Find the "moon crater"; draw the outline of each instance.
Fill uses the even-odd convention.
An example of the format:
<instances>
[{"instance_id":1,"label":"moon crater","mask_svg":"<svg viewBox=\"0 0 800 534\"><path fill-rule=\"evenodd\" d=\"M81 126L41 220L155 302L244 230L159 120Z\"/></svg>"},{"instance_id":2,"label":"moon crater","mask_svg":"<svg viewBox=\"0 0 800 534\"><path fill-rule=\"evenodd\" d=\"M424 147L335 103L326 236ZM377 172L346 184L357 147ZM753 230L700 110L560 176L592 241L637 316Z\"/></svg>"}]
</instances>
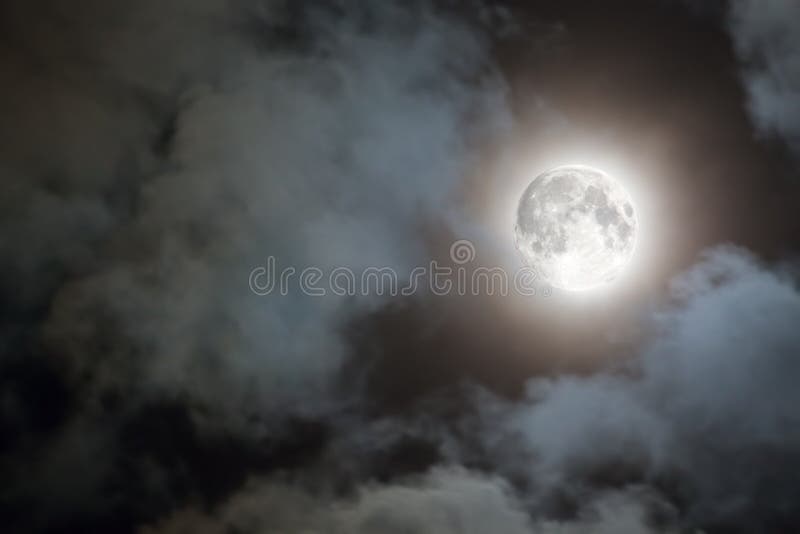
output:
<instances>
[{"instance_id":1,"label":"moon crater","mask_svg":"<svg viewBox=\"0 0 800 534\"><path fill-rule=\"evenodd\" d=\"M585 166L571 165L559 167L541 174L527 187L519 202L515 231L516 246L524 261L547 282L556 287L569 290L583 290L614 281L633 255L638 227L634 205L629 195L618 182L603 171Z\"/></svg>"}]
</instances>

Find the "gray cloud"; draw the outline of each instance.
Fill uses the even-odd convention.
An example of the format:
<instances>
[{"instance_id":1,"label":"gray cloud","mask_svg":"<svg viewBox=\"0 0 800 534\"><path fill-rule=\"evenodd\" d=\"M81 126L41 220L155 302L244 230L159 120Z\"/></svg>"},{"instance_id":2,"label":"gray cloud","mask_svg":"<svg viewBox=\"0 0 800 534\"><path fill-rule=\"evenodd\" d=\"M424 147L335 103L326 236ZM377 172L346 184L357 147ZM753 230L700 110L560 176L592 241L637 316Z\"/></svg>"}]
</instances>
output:
<instances>
[{"instance_id":1,"label":"gray cloud","mask_svg":"<svg viewBox=\"0 0 800 534\"><path fill-rule=\"evenodd\" d=\"M225 2L143 2L134 7L91 1L76 6L56 0L41 0L33 2L5 1L0 17L5 38L0 46L0 61L3 65L0 82L0 109L7 120L2 125L3 146L0 150L0 168L5 176L2 184L3 220L0 248L3 253L4 292L13 298L10 303L26 308L41 305L64 278L94 270L100 246L108 236L133 215L141 185L164 165L155 147L171 114L173 97L191 80L209 80L225 65L224 58L241 45L239 36L224 29L233 23Z\"/></svg>"},{"instance_id":2,"label":"gray cloud","mask_svg":"<svg viewBox=\"0 0 800 534\"><path fill-rule=\"evenodd\" d=\"M255 462L252 472L270 472L232 495L189 507L177 485L197 489L187 471L217 456L190 450L209 436L234 434L246 444L213 441L210 449L238 452L250 445L283 468L281 452L267 451L284 417L318 415L350 400L332 392L332 382L353 349L341 332L353 319L386 303L379 299L262 298L249 293L248 274L272 254L284 265L391 265L403 271L426 257L422 224L447 215L450 200L471 160L471 134L504 118L503 91L482 38L463 23L434 12L428 4L320 2L298 12L289 1L153 0L124 6L92 0L76 6L55 0L7 2L1 10L0 81L1 132L0 288L14 325L2 324L3 362L48 354L74 400L52 433L23 432L2 467L12 466L12 503L36 502L44 512L29 520L39 526L85 512L82 507L113 508L112 500L155 494L158 506L141 505L151 533L205 532L478 533L648 533L697 526L746 531L779 530L799 517L795 502L800 422L796 417L800 300L794 280L737 249L719 249L674 283L672 305L655 317L648 347L621 368L588 376L532 380L523 403L480 397L481 422L445 411L365 422L361 413L333 422L330 442L311 431L322 453L277 476L270 461ZM748 69L745 75L755 117L762 128L797 144L797 49L789 23L794 3L734 2L730 27ZM188 424L165 437L145 425L155 445L132 460L119 453L119 433L142 405L162 400L186 407L202 430ZM372 462L404 440L432 441L434 453L411 468L428 475L375 481ZM28 431L16 390L3 393L2 412ZM105 496L104 490L132 472L138 477L130 494ZM166 409L143 412L146 419L184 420ZM159 457L160 441L189 436ZM237 473L225 481L225 489L240 485ZM18 328L31 335L18 344Z\"/></svg>"},{"instance_id":3,"label":"gray cloud","mask_svg":"<svg viewBox=\"0 0 800 534\"><path fill-rule=\"evenodd\" d=\"M249 273L274 255L281 266L393 266L400 272L428 258L421 225L445 216L462 173L471 162L473 135L505 116L502 84L490 65L485 39L466 23L435 11L430 4L317 2L300 9L285 1L150 1L122 4L91 0L78 6L55 0L5 2L0 11L0 109L3 113L0 197L0 292L4 301L0 360L5 369L17 367L22 378L3 394L3 421L11 446L1 458L10 480L1 504L13 510L33 501L42 513L16 517L21 530L39 530L80 517L109 522L115 506L147 515L180 497L185 465L156 447L128 453L126 448L179 439L195 444L212 435L236 435L241 442L226 440L209 454L239 454L253 440L281 441L286 419L316 417L350 401L358 391L334 392L334 385L351 348L342 332L352 319L384 304L381 298L304 298L299 295L260 297L250 293ZM193 419L177 436L131 437L163 402L181 425L184 406ZM36 413L40 396L52 394L59 409L42 414ZM31 373L43 375L41 386L27 386ZM252 453L260 458L274 454L265 447Z\"/></svg>"},{"instance_id":4,"label":"gray cloud","mask_svg":"<svg viewBox=\"0 0 800 534\"><path fill-rule=\"evenodd\" d=\"M255 483L210 516L187 509L153 527L152 532L180 532L186 521L201 521L222 530L231 526L247 532L271 532L270 527L290 531L363 532L473 532L592 533L602 532L663 533L688 531L772 531L794 523L799 513L791 498L797 485L793 475L800 463L800 427L795 408L800 399L795 386L800 339L794 326L800 319L800 295L790 268L768 268L747 252L731 246L708 251L697 265L672 282L671 303L653 316L651 339L637 356L616 368L586 376L531 380L524 402L501 401L480 393L475 401L482 415L478 426L465 419L453 434L444 427L426 425L424 416L417 425L380 426L378 439L353 436L357 458L370 458L370 447L388 448L393 438L405 435L430 436L451 464L481 463L492 476L453 468L436 468L427 477L381 485L359 484L355 494L348 497L326 492L323 479L309 479L317 492L309 492L299 483L290 486L294 502L305 503L306 514L291 514L287 524L263 515L266 503L283 501L262 491L275 489L275 482ZM336 461L347 461L346 441L337 445ZM474 439L482 442L484 451L477 456L469 447ZM240 499L262 513L256 518L238 503Z\"/></svg>"},{"instance_id":5,"label":"gray cloud","mask_svg":"<svg viewBox=\"0 0 800 534\"><path fill-rule=\"evenodd\" d=\"M438 470L413 483L388 486L365 487L354 498L320 499L306 492L280 484L255 482L227 503L211 517L189 510L180 512L156 527L143 529L142 534L161 534L187 532L207 534L232 530L251 533L307 532L385 534L408 532L447 534L461 534L500 531L510 534L523 534L529 531L527 517L510 494L506 485L501 481L472 474L462 470Z\"/></svg>"},{"instance_id":6,"label":"gray cloud","mask_svg":"<svg viewBox=\"0 0 800 534\"><path fill-rule=\"evenodd\" d=\"M349 497L333 493L322 477L287 485L276 481L254 482L210 515L186 509L152 527L149 532L222 531L233 527L244 532L665 532L699 529L764 532L792 523L798 513L789 495L793 495L795 469L799 464L800 422L794 409L800 400L795 385L800 339L794 327L800 317L800 294L789 269L767 268L741 248L723 247L707 252L700 263L674 280L671 291L672 302L653 317L653 335L641 353L618 368L585 377L562 377L530 381L527 400L518 404L479 394L476 401L483 414L482 424L461 426L461 447L479 438L485 447L484 463L492 475L439 466L422 478L380 484L360 483ZM385 449L394 435L428 434L447 451L448 463L474 463L466 449L459 450L459 440L440 427L383 425L371 446ZM353 434L357 457L370 458L370 440ZM277 515L266 512L268 503L287 503ZM345 444L338 444L334 461L348 458Z\"/></svg>"},{"instance_id":7,"label":"gray cloud","mask_svg":"<svg viewBox=\"0 0 800 534\"><path fill-rule=\"evenodd\" d=\"M182 510L157 524L140 530L140 534L214 534L234 531L249 534L266 534L291 532L340 534L398 534L410 532L421 534L483 534L489 532L501 532L505 534L618 534L645 534L657 532L647 525L644 512L635 493L613 493L588 504L580 517L573 520L532 522L506 482L463 470L442 468L431 472L420 479L403 484L366 486L354 497L325 500L303 491L278 483L255 481L212 514L206 514L192 508Z\"/></svg>"},{"instance_id":8,"label":"gray cloud","mask_svg":"<svg viewBox=\"0 0 800 534\"><path fill-rule=\"evenodd\" d=\"M655 335L642 355L616 372L606 372L589 377L531 381L528 403L493 410L490 420L505 422L485 429L490 449L509 476L520 476L526 458L528 483L537 501L546 508L565 502L577 507L588 496L609 488L645 484L677 506L686 525L724 526L745 531L768 530L797 518L798 512L791 498L795 484L792 474L800 463L800 421L797 416L798 391L794 383L798 373L800 340L795 326L800 318L800 293L789 275L767 269L744 251L724 247L708 253L704 260L673 283L673 306L655 316Z\"/></svg>"},{"instance_id":9,"label":"gray cloud","mask_svg":"<svg viewBox=\"0 0 800 534\"><path fill-rule=\"evenodd\" d=\"M176 0L121 7L98 2L72 10L58 2L13 5L7 12L24 30L13 32L9 63L35 56L43 68L15 78L17 85L2 90L30 99L32 107L14 111L28 127L3 156L10 173L2 243L9 278L24 282L7 288L21 307L49 306L50 314L43 328L46 347L67 357L77 382L130 395L186 395L229 426L295 411L314 413L328 405L328 387L348 350L338 331L352 314L375 307L376 299L257 298L248 289L248 274L271 254L283 265L322 267L388 265L403 270L425 259L425 245L418 232L422 220L440 217L468 161L469 131L480 126L490 110L502 115L501 88L491 72L483 40L465 25L436 14L424 3L408 8L392 2L378 6L310 6L301 16L283 2L184 2ZM292 24L296 39L281 38L279 30L288 18L299 16Z\"/></svg>"},{"instance_id":10,"label":"gray cloud","mask_svg":"<svg viewBox=\"0 0 800 534\"><path fill-rule=\"evenodd\" d=\"M800 151L800 35L796 30L796 22L800 17L800 5L790 0L732 0L730 9L729 26L737 53L744 62L744 79L749 98L750 109L760 131L766 134L775 134L783 138L795 151Z\"/></svg>"}]
</instances>

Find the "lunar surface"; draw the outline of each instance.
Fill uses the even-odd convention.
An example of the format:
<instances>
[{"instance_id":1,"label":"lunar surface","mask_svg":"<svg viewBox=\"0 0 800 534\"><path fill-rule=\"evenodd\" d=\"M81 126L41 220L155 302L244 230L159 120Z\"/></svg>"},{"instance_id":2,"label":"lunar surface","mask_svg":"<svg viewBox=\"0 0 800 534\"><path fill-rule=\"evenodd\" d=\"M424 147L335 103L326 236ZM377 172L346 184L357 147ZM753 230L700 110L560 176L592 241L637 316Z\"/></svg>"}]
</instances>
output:
<instances>
[{"instance_id":1,"label":"lunar surface","mask_svg":"<svg viewBox=\"0 0 800 534\"><path fill-rule=\"evenodd\" d=\"M519 202L515 232L516 246L526 263L545 281L555 287L568 290L585 290L614 281L634 254L638 223L632 199L619 183L603 171L585 166L570 165L559 167L541 174L526 189Z\"/></svg>"}]
</instances>

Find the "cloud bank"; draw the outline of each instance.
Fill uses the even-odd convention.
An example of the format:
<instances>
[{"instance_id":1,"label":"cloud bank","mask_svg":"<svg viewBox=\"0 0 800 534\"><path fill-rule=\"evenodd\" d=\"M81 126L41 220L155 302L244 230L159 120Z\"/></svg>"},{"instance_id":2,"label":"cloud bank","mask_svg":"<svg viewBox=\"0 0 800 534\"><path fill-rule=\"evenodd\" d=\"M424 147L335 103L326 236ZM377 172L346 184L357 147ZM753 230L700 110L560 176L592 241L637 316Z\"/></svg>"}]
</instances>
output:
<instances>
[{"instance_id":1,"label":"cloud bank","mask_svg":"<svg viewBox=\"0 0 800 534\"><path fill-rule=\"evenodd\" d=\"M545 521L533 524L505 481L456 469L438 469L413 483L372 487L363 490L355 498L330 501L321 501L308 494L280 485L254 483L211 515L192 509L183 510L155 526L142 528L141 534L216 534L232 531L266 534L290 532L345 534L397 534L411 532L422 534L480 534L488 532L501 532L509 534L610 534L614 533L645 534L653 531L644 523L642 510L624 495L611 495L591 505L580 518L569 521Z\"/></svg>"},{"instance_id":2,"label":"cloud bank","mask_svg":"<svg viewBox=\"0 0 800 534\"><path fill-rule=\"evenodd\" d=\"M525 401L501 400L485 393L475 395L476 419L464 414L455 434L429 428L396 428L372 445L383 450L398 436L412 432L428 436L442 448L439 465L423 477L413 476L381 483L366 477L350 491L336 493L325 476L302 481L254 480L213 513L187 507L142 531L150 533L243 531L248 532L405 532L636 533L781 531L796 523L799 512L793 500L796 467L800 466L800 424L796 412L800 339L794 326L800 319L800 295L791 268L768 268L743 249L724 247L707 252L698 264L672 282L672 302L653 318L653 333L644 350L619 366L587 376L531 380ZM344 439L331 461L346 462L349 440L355 457L366 463L374 453L363 434ZM473 471L458 465L474 465Z\"/></svg>"},{"instance_id":3,"label":"cloud bank","mask_svg":"<svg viewBox=\"0 0 800 534\"><path fill-rule=\"evenodd\" d=\"M471 23L427 2L387 3L249 1L146 1L124 6L92 0L75 7L56 0L7 2L0 12L0 109L4 113L0 193L0 292L4 301L0 334L2 470L8 479L0 499L9 531L139 531L146 534L205 533L541 533L548 534L790 531L800 520L796 502L800 422L797 415L800 296L792 269L764 265L743 249L715 249L673 284L670 303L653 316L646 343L613 369L530 380L524 399L498 398L486 391L447 403L440 391L403 415L379 413L352 380L340 385L356 359L347 329L368 328L360 320L387 303L378 298L259 298L248 287L249 273L270 255L295 265L409 268L429 256L430 227L449 226L454 195L476 157L476 141L507 119L503 82L493 66L488 38ZM742 59L754 117L762 128L798 145L797 107L797 47L791 27L793 3L734 1L730 28ZM485 23L498 14L483 5L476 18Z\"/></svg>"},{"instance_id":4,"label":"cloud bank","mask_svg":"<svg viewBox=\"0 0 800 534\"><path fill-rule=\"evenodd\" d=\"M327 390L347 351L338 330L353 314L377 305L372 299L258 299L247 288L248 274L270 255L301 267L392 265L401 271L425 258L425 244L417 232L424 219L439 217L468 161L469 136L489 110L502 112L500 87L492 78L483 41L465 25L442 18L423 3L408 9L392 2L378 7L312 6L302 16L284 2L173 2L148 2L118 9L101 2L74 10L47 1L45 14L22 2L9 8L20 25L17 55L35 55L43 63L39 73L21 74L3 90L37 102L14 111L27 126L3 159L13 178L5 182L8 224L3 225L7 293L19 308L47 307L42 341L49 350L62 354L82 386L132 395L185 394L227 424L294 410L319 411L330 403ZM39 31L52 37L33 42Z\"/></svg>"},{"instance_id":5,"label":"cloud bank","mask_svg":"<svg viewBox=\"0 0 800 534\"><path fill-rule=\"evenodd\" d=\"M800 318L800 294L790 274L765 269L748 253L731 247L710 251L703 261L673 282L673 305L656 315L654 336L642 353L619 369L590 376L531 381L526 404L494 408L483 433L491 456L498 459L509 477L525 472L525 484L540 503L566 509L580 508L587 498L610 489L646 485L672 507L684 526L724 528L734 532L773 531L794 523L799 514L791 496L796 485L792 474L800 461L800 424L795 407L800 400L794 383L800 367L800 338L794 326ZM529 459L527 471L519 458Z\"/></svg>"}]
</instances>

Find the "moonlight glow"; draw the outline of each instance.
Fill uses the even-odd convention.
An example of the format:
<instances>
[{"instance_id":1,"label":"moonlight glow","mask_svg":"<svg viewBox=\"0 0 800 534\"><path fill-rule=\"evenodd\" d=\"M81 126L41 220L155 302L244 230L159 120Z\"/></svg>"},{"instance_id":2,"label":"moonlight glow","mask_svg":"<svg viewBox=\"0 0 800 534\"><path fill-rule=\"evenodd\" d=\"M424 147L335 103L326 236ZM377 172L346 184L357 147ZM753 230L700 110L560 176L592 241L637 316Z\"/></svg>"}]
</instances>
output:
<instances>
[{"instance_id":1,"label":"moonlight glow","mask_svg":"<svg viewBox=\"0 0 800 534\"><path fill-rule=\"evenodd\" d=\"M574 290L588 289L614 280L631 258L634 250L638 225L635 210L631 198L618 182L602 171L586 166L571 165L556 168L540 175L527 187L519 202L515 231L516 245L525 262L550 284L561 289Z\"/></svg>"}]
</instances>

